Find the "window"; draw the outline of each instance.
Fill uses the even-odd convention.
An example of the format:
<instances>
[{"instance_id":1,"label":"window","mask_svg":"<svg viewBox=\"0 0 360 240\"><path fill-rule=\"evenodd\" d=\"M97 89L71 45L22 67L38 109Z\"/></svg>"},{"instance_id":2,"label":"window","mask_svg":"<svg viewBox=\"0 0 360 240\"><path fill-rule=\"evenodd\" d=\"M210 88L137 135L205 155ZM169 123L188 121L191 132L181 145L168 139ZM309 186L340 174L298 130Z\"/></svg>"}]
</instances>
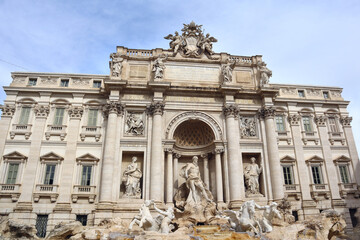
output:
<instances>
[{"instance_id":1,"label":"window","mask_svg":"<svg viewBox=\"0 0 360 240\"><path fill-rule=\"evenodd\" d=\"M46 236L46 232L48 219L48 215L37 215L36 224L35 226L37 231L36 235L41 238L44 238Z\"/></svg>"},{"instance_id":2,"label":"window","mask_svg":"<svg viewBox=\"0 0 360 240\"><path fill-rule=\"evenodd\" d=\"M309 116L304 116L302 117L304 130L306 132L312 132L311 119L311 117Z\"/></svg>"},{"instance_id":3,"label":"window","mask_svg":"<svg viewBox=\"0 0 360 240\"><path fill-rule=\"evenodd\" d=\"M290 185L294 184L292 174L292 167L290 166L283 166L283 170L284 182L285 185Z\"/></svg>"},{"instance_id":4,"label":"window","mask_svg":"<svg viewBox=\"0 0 360 240\"><path fill-rule=\"evenodd\" d=\"M88 113L88 126L97 126L97 120L98 110L96 109L90 109Z\"/></svg>"},{"instance_id":5,"label":"window","mask_svg":"<svg viewBox=\"0 0 360 240\"><path fill-rule=\"evenodd\" d=\"M61 79L60 86L63 87L68 87L69 85L69 79Z\"/></svg>"},{"instance_id":6,"label":"window","mask_svg":"<svg viewBox=\"0 0 360 240\"><path fill-rule=\"evenodd\" d=\"M93 88L101 88L101 81L93 81Z\"/></svg>"},{"instance_id":7,"label":"window","mask_svg":"<svg viewBox=\"0 0 360 240\"><path fill-rule=\"evenodd\" d=\"M323 95L325 99L329 99L329 92L325 91L324 90Z\"/></svg>"},{"instance_id":8,"label":"window","mask_svg":"<svg viewBox=\"0 0 360 240\"><path fill-rule=\"evenodd\" d=\"M88 165L83 165L82 168L81 185L84 186L90 186L91 184L91 178L92 166Z\"/></svg>"},{"instance_id":9,"label":"window","mask_svg":"<svg viewBox=\"0 0 360 240\"><path fill-rule=\"evenodd\" d=\"M302 98L306 97L305 96L304 90L298 90L298 96Z\"/></svg>"},{"instance_id":10,"label":"window","mask_svg":"<svg viewBox=\"0 0 360 240\"><path fill-rule=\"evenodd\" d=\"M313 183L316 184L320 184L324 183L322 181L321 171L320 166L317 165L313 166L315 165L311 166L312 173L313 179Z\"/></svg>"},{"instance_id":11,"label":"window","mask_svg":"<svg viewBox=\"0 0 360 240\"><path fill-rule=\"evenodd\" d=\"M30 78L28 82L28 85L31 86L35 86L37 83L37 79L35 78Z\"/></svg>"},{"instance_id":12,"label":"window","mask_svg":"<svg viewBox=\"0 0 360 240\"><path fill-rule=\"evenodd\" d=\"M8 169L8 173L7 177L6 184L16 184L16 180L19 168L19 163L10 163Z\"/></svg>"},{"instance_id":13,"label":"window","mask_svg":"<svg viewBox=\"0 0 360 240\"><path fill-rule=\"evenodd\" d=\"M339 131L336 121L336 118L334 117L329 117L328 120L329 124L330 132L334 133L338 133Z\"/></svg>"},{"instance_id":14,"label":"window","mask_svg":"<svg viewBox=\"0 0 360 240\"><path fill-rule=\"evenodd\" d=\"M87 224L87 215L76 215L76 221L78 221L84 226L88 225Z\"/></svg>"},{"instance_id":15,"label":"window","mask_svg":"<svg viewBox=\"0 0 360 240\"><path fill-rule=\"evenodd\" d=\"M278 132L285 132L285 129L284 116L278 115L276 117L275 115L276 127Z\"/></svg>"},{"instance_id":16,"label":"window","mask_svg":"<svg viewBox=\"0 0 360 240\"><path fill-rule=\"evenodd\" d=\"M30 113L31 109L30 107L22 107L20 117L19 124L24 124L22 125L28 124L29 118Z\"/></svg>"},{"instance_id":17,"label":"window","mask_svg":"<svg viewBox=\"0 0 360 240\"><path fill-rule=\"evenodd\" d=\"M55 172L56 165L50 164L46 164L46 168L44 182L45 185L50 185L54 184L54 180Z\"/></svg>"},{"instance_id":18,"label":"window","mask_svg":"<svg viewBox=\"0 0 360 240\"><path fill-rule=\"evenodd\" d=\"M53 124L57 126L58 126L62 125L63 121L64 114L65 110L64 108L56 108L54 119L54 123Z\"/></svg>"},{"instance_id":19,"label":"window","mask_svg":"<svg viewBox=\"0 0 360 240\"><path fill-rule=\"evenodd\" d=\"M340 174L341 182L346 184L350 182L349 179L348 166L346 165L339 165L339 170Z\"/></svg>"}]
</instances>

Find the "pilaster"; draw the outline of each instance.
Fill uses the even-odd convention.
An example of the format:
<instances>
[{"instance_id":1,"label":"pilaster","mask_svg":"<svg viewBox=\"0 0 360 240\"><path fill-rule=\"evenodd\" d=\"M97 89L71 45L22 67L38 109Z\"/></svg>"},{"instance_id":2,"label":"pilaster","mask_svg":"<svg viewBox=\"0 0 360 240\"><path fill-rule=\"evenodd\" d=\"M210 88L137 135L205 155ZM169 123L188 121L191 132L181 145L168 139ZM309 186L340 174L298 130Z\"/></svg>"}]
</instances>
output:
<instances>
[{"instance_id":1,"label":"pilaster","mask_svg":"<svg viewBox=\"0 0 360 240\"><path fill-rule=\"evenodd\" d=\"M0 134L0 156L2 156L4 152L5 145L6 139L8 135L6 134L8 133L11 126L11 122L14 114L15 112L15 105L12 105L6 104L0 108L2 111L2 115L0 121L0 132L3 134Z\"/></svg>"}]
</instances>

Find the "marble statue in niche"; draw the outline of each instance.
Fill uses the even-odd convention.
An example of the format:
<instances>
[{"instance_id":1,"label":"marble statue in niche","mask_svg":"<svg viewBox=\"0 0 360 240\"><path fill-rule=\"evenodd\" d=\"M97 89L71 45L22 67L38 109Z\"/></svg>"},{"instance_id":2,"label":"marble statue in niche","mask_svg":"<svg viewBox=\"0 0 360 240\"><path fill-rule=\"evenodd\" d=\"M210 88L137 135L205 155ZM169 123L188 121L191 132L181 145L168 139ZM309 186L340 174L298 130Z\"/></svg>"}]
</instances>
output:
<instances>
[{"instance_id":1,"label":"marble statue in niche","mask_svg":"<svg viewBox=\"0 0 360 240\"><path fill-rule=\"evenodd\" d=\"M142 118L143 114L129 113L127 116L125 128L125 133L128 135L143 135L144 133L144 123Z\"/></svg>"},{"instance_id":2,"label":"marble statue in niche","mask_svg":"<svg viewBox=\"0 0 360 240\"><path fill-rule=\"evenodd\" d=\"M243 138L252 137L256 137L256 122L255 118L251 117L245 117L241 118L241 127L240 125L241 133L241 137Z\"/></svg>"},{"instance_id":3,"label":"marble statue in niche","mask_svg":"<svg viewBox=\"0 0 360 240\"><path fill-rule=\"evenodd\" d=\"M260 168L259 166L256 162L256 158L254 157L250 157L251 163L245 167L244 172L245 181L246 187L246 194L247 196L256 195L260 194L261 195L259 191L259 177L261 173L263 168L262 165Z\"/></svg>"},{"instance_id":4,"label":"marble statue in niche","mask_svg":"<svg viewBox=\"0 0 360 240\"><path fill-rule=\"evenodd\" d=\"M126 189L124 194L126 197L139 198L141 197L141 195L140 180L142 176L142 173L138 166L136 162L137 161L137 157L133 156L135 157L132 157L132 162L127 167L123 174L123 179L122 179Z\"/></svg>"}]
</instances>

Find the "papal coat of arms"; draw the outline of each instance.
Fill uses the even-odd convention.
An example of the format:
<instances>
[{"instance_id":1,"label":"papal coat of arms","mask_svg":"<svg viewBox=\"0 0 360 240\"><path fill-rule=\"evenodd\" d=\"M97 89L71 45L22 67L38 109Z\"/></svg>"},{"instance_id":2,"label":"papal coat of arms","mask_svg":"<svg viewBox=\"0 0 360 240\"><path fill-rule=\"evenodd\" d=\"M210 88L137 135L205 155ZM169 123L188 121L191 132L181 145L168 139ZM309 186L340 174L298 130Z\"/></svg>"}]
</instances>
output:
<instances>
[{"instance_id":1,"label":"papal coat of arms","mask_svg":"<svg viewBox=\"0 0 360 240\"><path fill-rule=\"evenodd\" d=\"M202 28L202 25L196 25L193 21L189 24L184 24L184 28L181 31L183 32L181 36L177 31L174 35L170 34L163 38L170 40L170 48L174 51L173 56L179 53L184 57L191 57L196 58L201 57L203 53L208 56L211 60L212 59L211 55L215 54L212 50L212 42L218 42L216 38L212 37L208 34L204 35Z\"/></svg>"}]
</instances>

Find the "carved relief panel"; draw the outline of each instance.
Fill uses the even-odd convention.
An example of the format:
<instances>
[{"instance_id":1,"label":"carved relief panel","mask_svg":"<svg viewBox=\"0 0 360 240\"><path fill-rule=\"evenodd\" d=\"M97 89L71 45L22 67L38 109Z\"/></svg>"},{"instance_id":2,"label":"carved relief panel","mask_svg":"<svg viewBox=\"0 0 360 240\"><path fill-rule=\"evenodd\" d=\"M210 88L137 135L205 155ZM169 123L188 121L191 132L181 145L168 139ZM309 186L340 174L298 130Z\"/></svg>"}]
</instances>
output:
<instances>
[{"instance_id":1,"label":"carved relief panel","mask_svg":"<svg viewBox=\"0 0 360 240\"><path fill-rule=\"evenodd\" d=\"M127 111L126 114L125 118L124 135L129 136L144 136L145 130L145 119L144 112L131 111Z\"/></svg>"},{"instance_id":2,"label":"carved relief panel","mask_svg":"<svg viewBox=\"0 0 360 240\"><path fill-rule=\"evenodd\" d=\"M253 116L241 116L240 119L240 132L241 138L256 138L257 136L256 118Z\"/></svg>"}]
</instances>

